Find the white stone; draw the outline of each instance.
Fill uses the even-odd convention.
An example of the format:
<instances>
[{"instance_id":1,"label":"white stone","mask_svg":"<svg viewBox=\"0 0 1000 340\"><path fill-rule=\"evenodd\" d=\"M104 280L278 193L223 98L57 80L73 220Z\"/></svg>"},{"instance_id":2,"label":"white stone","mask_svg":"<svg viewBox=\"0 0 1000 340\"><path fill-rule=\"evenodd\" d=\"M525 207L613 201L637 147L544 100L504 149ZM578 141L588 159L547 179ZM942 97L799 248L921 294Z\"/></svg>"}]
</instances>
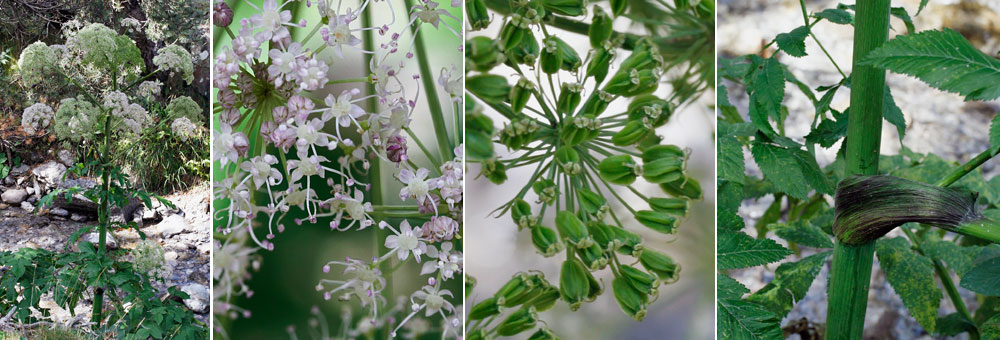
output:
<instances>
[{"instance_id":1,"label":"white stone","mask_svg":"<svg viewBox=\"0 0 1000 340\"><path fill-rule=\"evenodd\" d=\"M182 216L174 214L167 217L157 225L157 229L163 237L170 237L174 235L191 231L191 227Z\"/></svg>"},{"instance_id":2,"label":"white stone","mask_svg":"<svg viewBox=\"0 0 1000 340\"><path fill-rule=\"evenodd\" d=\"M79 241L86 241L96 245L99 243L99 239L100 235L96 232L92 232L85 235L81 237ZM106 248L111 249L117 249L118 247L117 242L111 233L107 233L105 241Z\"/></svg>"},{"instance_id":3,"label":"white stone","mask_svg":"<svg viewBox=\"0 0 1000 340\"><path fill-rule=\"evenodd\" d=\"M203 314L208 312L210 295L207 287L199 284L189 284L182 287L180 290L189 295L189 298L184 300L185 305L195 313Z\"/></svg>"},{"instance_id":4,"label":"white stone","mask_svg":"<svg viewBox=\"0 0 1000 340\"><path fill-rule=\"evenodd\" d=\"M12 189L3 192L3 194L0 194L0 198L4 202L10 204L19 204L24 201L28 194L26 190L22 189Z\"/></svg>"},{"instance_id":5,"label":"white stone","mask_svg":"<svg viewBox=\"0 0 1000 340\"><path fill-rule=\"evenodd\" d=\"M54 160L51 160L38 166L32 170L32 174L34 174L39 181L51 187L56 187L63 181L63 177L67 170L66 166Z\"/></svg>"},{"instance_id":6,"label":"white stone","mask_svg":"<svg viewBox=\"0 0 1000 340\"><path fill-rule=\"evenodd\" d=\"M22 201L20 207L24 210L29 212L33 212L35 209L35 207L30 203L26 201L23 202Z\"/></svg>"},{"instance_id":7,"label":"white stone","mask_svg":"<svg viewBox=\"0 0 1000 340\"><path fill-rule=\"evenodd\" d=\"M70 151L65 149L61 149L63 150L58 151L57 155L59 159L62 164L68 167L72 167L75 163L75 159L74 154Z\"/></svg>"},{"instance_id":8,"label":"white stone","mask_svg":"<svg viewBox=\"0 0 1000 340\"><path fill-rule=\"evenodd\" d=\"M68 217L70 214L66 209L60 208L54 208L49 211L50 214L57 216L64 217Z\"/></svg>"},{"instance_id":9,"label":"white stone","mask_svg":"<svg viewBox=\"0 0 1000 340\"><path fill-rule=\"evenodd\" d=\"M79 214L73 213L70 218L71 220L79 222L85 221L87 218L88 217Z\"/></svg>"}]
</instances>

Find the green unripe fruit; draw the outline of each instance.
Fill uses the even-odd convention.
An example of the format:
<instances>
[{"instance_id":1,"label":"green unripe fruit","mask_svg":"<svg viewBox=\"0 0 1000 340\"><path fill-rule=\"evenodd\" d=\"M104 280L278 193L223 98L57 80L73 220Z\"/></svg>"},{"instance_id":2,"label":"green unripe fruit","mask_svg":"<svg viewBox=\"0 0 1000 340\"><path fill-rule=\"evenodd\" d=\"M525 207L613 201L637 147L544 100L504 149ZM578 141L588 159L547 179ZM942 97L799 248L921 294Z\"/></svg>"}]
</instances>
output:
<instances>
[{"instance_id":1,"label":"green unripe fruit","mask_svg":"<svg viewBox=\"0 0 1000 340\"><path fill-rule=\"evenodd\" d=\"M596 244L593 244L585 248L578 249L577 253L587 268L591 270L597 270L602 269L607 266L609 259L600 246Z\"/></svg>"},{"instance_id":2,"label":"green unripe fruit","mask_svg":"<svg viewBox=\"0 0 1000 340\"><path fill-rule=\"evenodd\" d=\"M532 241L538 252L544 256L548 257L558 254L563 248L563 246L559 240L557 233L551 228L543 226L536 226L531 229Z\"/></svg>"},{"instance_id":3,"label":"green unripe fruit","mask_svg":"<svg viewBox=\"0 0 1000 340\"><path fill-rule=\"evenodd\" d=\"M648 304L648 295L635 289L625 278L619 276L614 279L612 283L612 290L615 298L623 312L640 322L646 315L646 308Z\"/></svg>"},{"instance_id":4,"label":"green unripe fruit","mask_svg":"<svg viewBox=\"0 0 1000 340\"><path fill-rule=\"evenodd\" d=\"M681 267L673 261L669 256L652 250L644 250L639 257L640 263L649 271L657 275L659 279L667 283L671 283L676 281Z\"/></svg>"},{"instance_id":5,"label":"green unripe fruit","mask_svg":"<svg viewBox=\"0 0 1000 340\"><path fill-rule=\"evenodd\" d=\"M558 53L558 45L554 37L549 37L544 40L544 46L541 52L539 64L542 71L547 74L554 74L558 72L562 65L562 54Z\"/></svg>"},{"instance_id":6,"label":"green unripe fruit","mask_svg":"<svg viewBox=\"0 0 1000 340\"><path fill-rule=\"evenodd\" d=\"M542 288L548 284L539 275L521 273L517 274L500 289L495 295L497 302L500 306L510 308L522 304L535 298L540 293Z\"/></svg>"},{"instance_id":7,"label":"green unripe fruit","mask_svg":"<svg viewBox=\"0 0 1000 340\"><path fill-rule=\"evenodd\" d=\"M557 100L557 110L564 115L571 115L575 109L579 104L581 100L581 93L583 89L582 84L576 83L562 83L559 96Z\"/></svg>"},{"instance_id":8,"label":"green unripe fruit","mask_svg":"<svg viewBox=\"0 0 1000 340\"><path fill-rule=\"evenodd\" d=\"M690 5L690 0L674 0L675 8L679 10L687 9Z\"/></svg>"},{"instance_id":9,"label":"green unripe fruit","mask_svg":"<svg viewBox=\"0 0 1000 340\"><path fill-rule=\"evenodd\" d=\"M613 15L616 17L623 15L625 12L628 4L627 0L611 0L610 3Z\"/></svg>"},{"instance_id":10,"label":"green unripe fruit","mask_svg":"<svg viewBox=\"0 0 1000 340\"><path fill-rule=\"evenodd\" d=\"M558 197L558 193L555 182L550 179L538 179L532 184L532 188L535 193L539 198L539 202L540 202L546 205L552 205Z\"/></svg>"},{"instance_id":11,"label":"green unripe fruit","mask_svg":"<svg viewBox=\"0 0 1000 340\"><path fill-rule=\"evenodd\" d=\"M679 220L674 216L670 215L666 213L648 210L640 210L636 212L635 216L638 221L645 226L656 231L666 234L674 234Z\"/></svg>"},{"instance_id":12,"label":"green unripe fruit","mask_svg":"<svg viewBox=\"0 0 1000 340\"><path fill-rule=\"evenodd\" d=\"M472 291L475 287L477 282L475 278L469 275L465 275L464 278L465 297L468 298Z\"/></svg>"},{"instance_id":13,"label":"green unripe fruit","mask_svg":"<svg viewBox=\"0 0 1000 340\"><path fill-rule=\"evenodd\" d=\"M685 216L688 208L688 200L683 198L660 198L650 198L649 202L650 208L656 211L678 216Z\"/></svg>"},{"instance_id":14,"label":"green unripe fruit","mask_svg":"<svg viewBox=\"0 0 1000 340\"><path fill-rule=\"evenodd\" d=\"M618 266L619 271L631 286L640 292L643 292L651 296L659 294L657 289L660 283L655 276L630 266Z\"/></svg>"},{"instance_id":15,"label":"green unripe fruit","mask_svg":"<svg viewBox=\"0 0 1000 340\"><path fill-rule=\"evenodd\" d=\"M492 121L489 117L481 113L481 109L472 98L466 95L465 101L466 113L466 129L465 138L466 152L469 158L475 160L481 160L493 157L493 143L492 139L494 128Z\"/></svg>"},{"instance_id":16,"label":"green unripe fruit","mask_svg":"<svg viewBox=\"0 0 1000 340\"><path fill-rule=\"evenodd\" d=\"M553 307L560 298L560 294L559 289L547 284L544 287L540 288L540 291L536 297L524 305L526 306L535 308L539 312L545 311Z\"/></svg>"},{"instance_id":17,"label":"green unripe fruit","mask_svg":"<svg viewBox=\"0 0 1000 340\"><path fill-rule=\"evenodd\" d=\"M507 78L498 75L486 74L481 74L466 78L466 89L471 92L480 99L491 104L501 104L505 102L509 95L511 86L507 83Z\"/></svg>"},{"instance_id":18,"label":"green unripe fruit","mask_svg":"<svg viewBox=\"0 0 1000 340\"><path fill-rule=\"evenodd\" d=\"M661 158L648 162L644 162L643 169L643 178L652 183L668 183L680 179L684 177L683 171L684 163L682 159L676 158Z\"/></svg>"},{"instance_id":19,"label":"green unripe fruit","mask_svg":"<svg viewBox=\"0 0 1000 340\"><path fill-rule=\"evenodd\" d=\"M537 314L534 307L521 308L510 315L497 327L497 334L503 336L512 336L535 327L537 320Z\"/></svg>"},{"instance_id":20,"label":"green unripe fruit","mask_svg":"<svg viewBox=\"0 0 1000 340\"><path fill-rule=\"evenodd\" d=\"M641 157L644 162L652 162L664 159L682 159L686 157L685 151L676 145L659 145L645 148L644 147Z\"/></svg>"},{"instance_id":21,"label":"green unripe fruit","mask_svg":"<svg viewBox=\"0 0 1000 340\"><path fill-rule=\"evenodd\" d=\"M699 182L693 178L686 176L670 182L660 184L660 188L673 196L682 196L693 199L701 199L703 195L701 187Z\"/></svg>"},{"instance_id":22,"label":"green unripe fruit","mask_svg":"<svg viewBox=\"0 0 1000 340\"><path fill-rule=\"evenodd\" d=\"M555 53L558 53L562 62L560 67L564 70L568 71L575 72L582 66L582 61L577 52L569 45L557 37L553 36L549 38L555 41Z\"/></svg>"},{"instance_id":23,"label":"green unripe fruit","mask_svg":"<svg viewBox=\"0 0 1000 340\"><path fill-rule=\"evenodd\" d=\"M524 65L533 66L538 59L540 51L538 43L534 35L529 32L529 33L521 37L518 43L511 47L506 49L508 59L508 64L512 61Z\"/></svg>"},{"instance_id":24,"label":"green unripe fruit","mask_svg":"<svg viewBox=\"0 0 1000 340\"><path fill-rule=\"evenodd\" d=\"M485 28L490 24L490 20L486 5L483 0L466 0L466 11L470 25L471 23L472 30L480 30Z\"/></svg>"},{"instance_id":25,"label":"green unripe fruit","mask_svg":"<svg viewBox=\"0 0 1000 340\"><path fill-rule=\"evenodd\" d=\"M560 340L550 329L543 327L539 329L528 338L528 340Z\"/></svg>"},{"instance_id":26,"label":"green unripe fruit","mask_svg":"<svg viewBox=\"0 0 1000 340\"><path fill-rule=\"evenodd\" d=\"M557 149L555 154L558 164L563 172L570 175L577 175L583 170L580 160L579 153L571 147L562 147Z\"/></svg>"},{"instance_id":27,"label":"green unripe fruit","mask_svg":"<svg viewBox=\"0 0 1000 340\"><path fill-rule=\"evenodd\" d=\"M553 13L568 16L579 16L585 14L585 5L583 0L542 0L545 9Z\"/></svg>"},{"instance_id":28,"label":"green unripe fruit","mask_svg":"<svg viewBox=\"0 0 1000 340\"><path fill-rule=\"evenodd\" d=\"M630 155L624 155L616 155L608 157L601 161L598 165L599 174L602 179L611 183L622 185L631 185L643 171L642 166L636 163Z\"/></svg>"},{"instance_id":29,"label":"green unripe fruit","mask_svg":"<svg viewBox=\"0 0 1000 340\"><path fill-rule=\"evenodd\" d=\"M603 46L596 47L592 51L592 57L586 68L586 77L594 77L597 83L600 84L606 77L610 68L610 64L614 57L613 49L609 46L610 44L606 42Z\"/></svg>"},{"instance_id":30,"label":"green unripe fruit","mask_svg":"<svg viewBox=\"0 0 1000 340\"><path fill-rule=\"evenodd\" d=\"M588 31L589 40L593 48L598 48L602 47L604 42L609 40L613 32L613 20L600 6L594 5L593 8L594 16Z\"/></svg>"},{"instance_id":31,"label":"green unripe fruit","mask_svg":"<svg viewBox=\"0 0 1000 340\"><path fill-rule=\"evenodd\" d=\"M521 113L529 100L534 89L534 85L527 79L522 77L518 81L516 85L512 87L509 93L509 100L512 110L517 114Z\"/></svg>"},{"instance_id":32,"label":"green unripe fruit","mask_svg":"<svg viewBox=\"0 0 1000 340\"><path fill-rule=\"evenodd\" d=\"M632 69L627 71L623 69L618 71L609 81L604 88L605 91L611 94L628 97L650 93L656 90L658 86L661 72L657 69Z\"/></svg>"},{"instance_id":33,"label":"green unripe fruit","mask_svg":"<svg viewBox=\"0 0 1000 340\"><path fill-rule=\"evenodd\" d=\"M599 222L591 222L587 224L588 232L594 240L596 245L605 251L612 251L617 249L616 239L613 231L607 229L611 227Z\"/></svg>"},{"instance_id":34,"label":"green unripe fruit","mask_svg":"<svg viewBox=\"0 0 1000 340\"><path fill-rule=\"evenodd\" d=\"M581 208L588 214L600 217L604 215L609 209L609 208L604 197L585 188L578 188L577 193Z\"/></svg>"},{"instance_id":35,"label":"green unripe fruit","mask_svg":"<svg viewBox=\"0 0 1000 340\"><path fill-rule=\"evenodd\" d=\"M513 120L509 125L505 125L501 131L499 137L500 143L513 150L517 150L523 147L535 139L535 134L540 127L536 121L528 119L521 119L519 120Z\"/></svg>"},{"instance_id":36,"label":"green unripe fruit","mask_svg":"<svg viewBox=\"0 0 1000 340\"><path fill-rule=\"evenodd\" d=\"M612 144L619 146L628 146L639 142L651 131L649 127L640 120L632 120L627 122L625 126L618 132L612 136Z\"/></svg>"},{"instance_id":37,"label":"green unripe fruit","mask_svg":"<svg viewBox=\"0 0 1000 340\"><path fill-rule=\"evenodd\" d=\"M641 242L642 241L640 236L623 228L613 226L607 230L614 232L615 242L619 245L618 252L626 255L637 256L643 252L644 247Z\"/></svg>"},{"instance_id":38,"label":"green unripe fruit","mask_svg":"<svg viewBox=\"0 0 1000 340\"><path fill-rule=\"evenodd\" d=\"M715 14L715 6L714 1L710 1L702 0L696 8L696 12L700 18L714 18Z\"/></svg>"},{"instance_id":39,"label":"green unripe fruit","mask_svg":"<svg viewBox=\"0 0 1000 340\"><path fill-rule=\"evenodd\" d=\"M600 125L600 120L596 119L592 116L588 115L579 115L565 119L560 131L560 138L566 147L571 147L596 138L599 133Z\"/></svg>"},{"instance_id":40,"label":"green unripe fruit","mask_svg":"<svg viewBox=\"0 0 1000 340\"><path fill-rule=\"evenodd\" d=\"M524 228L529 228L537 225L538 221L536 217L532 216L530 204L524 200L518 199L514 203L511 209L511 215L515 223L518 227L518 231Z\"/></svg>"},{"instance_id":41,"label":"green unripe fruit","mask_svg":"<svg viewBox=\"0 0 1000 340\"><path fill-rule=\"evenodd\" d=\"M609 103L615 99L615 96L603 90L599 90L595 95L591 95L580 110L580 114L596 117L605 111Z\"/></svg>"},{"instance_id":42,"label":"green unripe fruit","mask_svg":"<svg viewBox=\"0 0 1000 340\"><path fill-rule=\"evenodd\" d=\"M467 70L473 70L485 72L502 63L506 60L506 56L501 49L499 44L496 40L483 36L477 36L467 40L465 44L465 55Z\"/></svg>"},{"instance_id":43,"label":"green unripe fruit","mask_svg":"<svg viewBox=\"0 0 1000 340\"><path fill-rule=\"evenodd\" d=\"M572 211L557 211L556 222L556 227L559 233L566 243L578 248L585 248L593 245L593 240L590 236L584 224Z\"/></svg>"},{"instance_id":44,"label":"green unripe fruit","mask_svg":"<svg viewBox=\"0 0 1000 340\"><path fill-rule=\"evenodd\" d=\"M472 330L468 332L465 339L468 340L487 340L488 338L487 339L486 329L479 329L477 330Z\"/></svg>"},{"instance_id":45,"label":"green unripe fruit","mask_svg":"<svg viewBox=\"0 0 1000 340\"><path fill-rule=\"evenodd\" d=\"M468 316L469 320L481 320L501 313L504 308L499 305L496 297L491 297L476 304L472 307Z\"/></svg>"},{"instance_id":46,"label":"green unripe fruit","mask_svg":"<svg viewBox=\"0 0 1000 340\"><path fill-rule=\"evenodd\" d=\"M579 260L574 257L571 257L562 263L560 275L560 292L562 299L568 303L571 310L574 311L578 310L584 300L586 299L590 289L590 281L588 278L589 272Z\"/></svg>"},{"instance_id":47,"label":"green unripe fruit","mask_svg":"<svg viewBox=\"0 0 1000 340\"><path fill-rule=\"evenodd\" d=\"M500 184L504 183L507 179L506 171L507 169L505 165L501 162L494 158L495 159L488 159L484 162L482 167L481 174L486 177L495 184Z\"/></svg>"},{"instance_id":48,"label":"green unripe fruit","mask_svg":"<svg viewBox=\"0 0 1000 340\"><path fill-rule=\"evenodd\" d=\"M659 127L667 123L673 112L673 107L670 103L655 96L655 95L648 94L644 95L636 96L629 105L627 111L629 120L642 120L655 127Z\"/></svg>"}]
</instances>

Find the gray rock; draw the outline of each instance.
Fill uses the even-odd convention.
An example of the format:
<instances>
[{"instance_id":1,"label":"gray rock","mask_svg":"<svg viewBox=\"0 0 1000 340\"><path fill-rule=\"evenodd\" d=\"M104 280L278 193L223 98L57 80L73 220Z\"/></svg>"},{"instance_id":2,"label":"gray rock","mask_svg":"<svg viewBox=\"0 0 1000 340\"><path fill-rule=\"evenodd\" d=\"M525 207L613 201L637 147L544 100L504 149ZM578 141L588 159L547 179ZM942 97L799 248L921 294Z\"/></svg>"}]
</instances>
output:
<instances>
[{"instance_id":1,"label":"gray rock","mask_svg":"<svg viewBox=\"0 0 1000 340\"><path fill-rule=\"evenodd\" d=\"M64 217L68 217L70 214L66 209L60 208L54 208L49 211L50 214L57 216Z\"/></svg>"},{"instance_id":2,"label":"gray rock","mask_svg":"<svg viewBox=\"0 0 1000 340\"><path fill-rule=\"evenodd\" d=\"M79 241L86 241L96 245L99 243L99 233L93 232L80 237ZM107 249L118 249L118 243L110 232L106 236L105 244Z\"/></svg>"},{"instance_id":3,"label":"gray rock","mask_svg":"<svg viewBox=\"0 0 1000 340\"><path fill-rule=\"evenodd\" d=\"M64 149L58 151L57 156L62 164L68 167L72 167L75 162L75 158L73 153L68 150Z\"/></svg>"},{"instance_id":4,"label":"gray rock","mask_svg":"<svg viewBox=\"0 0 1000 340\"><path fill-rule=\"evenodd\" d=\"M35 188L30 186L25 189L28 195L33 195L35 192Z\"/></svg>"},{"instance_id":5,"label":"gray rock","mask_svg":"<svg viewBox=\"0 0 1000 340\"><path fill-rule=\"evenodd\" d=\"M77 214L74 213L73 215L72 213L70 219L74 221L81 222L87 220L87 217L83 215Z\"/></svg>"},{"instance_id":6,"label":"gray rock","mask_svg":"<svg viewBox=\"0 0 1000 340\"><path fill-rule=\"evenodd\" d=\"M189 298L184 300L185 305L194 312L200 314L208 313L210 295L207 286L199 284L189 284L182 287L181 290L182 291L189 295Z\"/></svg>"},{"instance_id":7,"label":"gray rock","mask_svg":"<svg viewBox=\"0 0 1000 340\"><path fill-rule=\"evenodd\" d=\"M2 192L4 194L0 194L0 198L2 198L2 201L9 204L19 204L24 201L28 194L26 190L22 189L13 189Z\"/></svg>"},{"instance_id":8,"label":"gray rock","mask_svg":"<svg viewBox=\"0 0 1000 340\"><path fill-rule=\"evenodd\" d=\"M26 201L23 202L22 201L20 207L24 210L29 212L33 212L35 209L35 207L30 203Z\"/></svg>"},{"instance_id":9,"label":"gray rock","mask_svg":"<svg viewBox=\"0 0 1000 340\"><path fill-rule=\"evenodd\" d=\"M192 231L191 227L182 216L174 214L167 217L157 225L157 231L164 237L171 237L171 236Z\"/></svg>"},{"instance_id":10,"label":"gray rock","mask_svg":"<svg viewBox=\"0 0 1000 340\"><path fill-rule=\"evenodd\" d=\"M66 166L54 160L51 160L38 166L32 170L32 172L40 182L50 187L58 187L63 181L63 177L67 170Z\"/></svg>"},{"instance_id":11,"label":"gray rock","mask_svg":"<svg viewBox=\"0 0 1000 340\"><path fill-rule=\"evenodd\" d=\"M29 166L25 164L22 164L12 169L11 170L9 175L11 179L15 178L26 173L30 170L30 166Z\"/></svg>"}]
</instances>

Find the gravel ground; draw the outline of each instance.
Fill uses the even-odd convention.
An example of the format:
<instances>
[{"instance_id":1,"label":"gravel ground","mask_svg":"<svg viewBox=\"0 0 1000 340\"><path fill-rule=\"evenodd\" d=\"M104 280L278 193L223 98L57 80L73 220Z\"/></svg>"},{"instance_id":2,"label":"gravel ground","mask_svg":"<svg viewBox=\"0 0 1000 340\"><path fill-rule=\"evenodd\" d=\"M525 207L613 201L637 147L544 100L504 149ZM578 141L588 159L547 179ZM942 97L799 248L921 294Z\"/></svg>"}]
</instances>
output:
<instances>
[{"instance_id":1,"label":"gravel ground","mask_svg":"<svg viewBox=\"0 0 1000 340\"><path fill-rule=\"evenodd\" d=\"M902 143L915 152L936 154L947 160L965 162L988 147L988 129L992 118L1000 108L1000 101L963 103L962 97L931 88L914 78L890 73L886 79L905 117L907 128ZM761 48L777 34L789 31L803 23L798 1L788 0L751 1L747 0L722 0L719 6L719 19L717 35L720 58L759 53ZM978 0L974 1L932 1L914 21L917 31L948 27L963 33L980 50L994 55L1000 47L1000 0ZM888 283L876 259L869 294L865 337L873 339L933 339L912 318ZM814 41L807 40L807 57L794 58L781 54L779 58L795 76L813 88L836 83L841 77ZM826 294L829 266L821 271L803 300L799 301L781 324L785 325L803 319L822 323L826 317ZM853 28L824 22L814 28L816 35L844 71L849 74L853 36ZM785 104L791 112L785 125L788 135L800 141L808 133L814 110L810 101L791 86L787 86ZM729 272L733 277L755 292L773 279L773 270L779 264L773 264L767 268L759 267ZM744 201L739 213L752 225L774 199L768 196L756 201ZM883 124L882 154L898 154L901 146L895 126ZM748 99L742 86L727 81L731 101L745 114ZM839 147L839 143L828 149L817 149L817 157L821 167L832 162ZM839 111L849 106L849 90L843 89L835 97L831 106ZM839 1L806 1L807 10L813 12L835 7ZM992 160L982 166L987 179L1000 173L1000 162ZM902 6L913 16L920 0L893 1L893 6ZM973 293L959 288L971 310L977 308ZM893 19L891 37L907 30L901 21ZM940 315L955 312L954 308L946 298L941 304ZM759 170L754 166L748 166L748 174L760 176ZM903 235L895 230L889 237ZM769 56L775 52L770 50L764 53ZM801 257L813 254L804 251Z\"/></svg>"}]
</instances>

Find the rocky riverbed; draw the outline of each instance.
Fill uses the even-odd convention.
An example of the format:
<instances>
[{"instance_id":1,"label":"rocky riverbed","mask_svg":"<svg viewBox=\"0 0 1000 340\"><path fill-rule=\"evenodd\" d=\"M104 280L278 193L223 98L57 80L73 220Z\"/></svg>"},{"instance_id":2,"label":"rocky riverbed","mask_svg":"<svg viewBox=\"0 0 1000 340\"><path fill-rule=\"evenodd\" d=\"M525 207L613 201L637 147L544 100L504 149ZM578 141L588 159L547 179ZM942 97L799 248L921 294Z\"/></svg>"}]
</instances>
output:
<instances>
[{"instance_id":1,"label":"rocky riverbed","mask_svg":"<svg viewBox=\"0 0 1000 340\"><path fill-rule=\"evenodd\" d=\"M98 184L94 179L65 177L67 166L59 160L51 160L34 166L22 165L13 169L8 176L0 181L0 251L14 251L24 247L41 248L53 251L66 251L69 238L76 230L96 223L96 205L79 195L69 202L64 199L57 199L52 206L39 207L41 198L53 190L72 186L89 187ZM168 287L177 286L192 297L184 302L200 321L208 323L211 248L210 231L210 187L208 182L202 182L182 192L176 192L164 197L176 206L172 209L156 202L152 209L144 209L134 216L147 238L160 243L165 253L166 273L163 283L153 283L163 296ZM133 249L142 239L134 229L111 231L106 244L110 249ZM57 306L50 295L42 298L41 307L50 311L54 323L65 324L72 320L69 312ZM88 320L91 308L89 301L81 301L74 312L85 315L77 320ZM98 243L97 232L81 236L81 239ZM112 209L113 218L120 220L122 215L118 209ZM68 245L70 251L75 250L75 245ZM129 255L123 260L132 260Z\"/></svg>"}]
</instances>

